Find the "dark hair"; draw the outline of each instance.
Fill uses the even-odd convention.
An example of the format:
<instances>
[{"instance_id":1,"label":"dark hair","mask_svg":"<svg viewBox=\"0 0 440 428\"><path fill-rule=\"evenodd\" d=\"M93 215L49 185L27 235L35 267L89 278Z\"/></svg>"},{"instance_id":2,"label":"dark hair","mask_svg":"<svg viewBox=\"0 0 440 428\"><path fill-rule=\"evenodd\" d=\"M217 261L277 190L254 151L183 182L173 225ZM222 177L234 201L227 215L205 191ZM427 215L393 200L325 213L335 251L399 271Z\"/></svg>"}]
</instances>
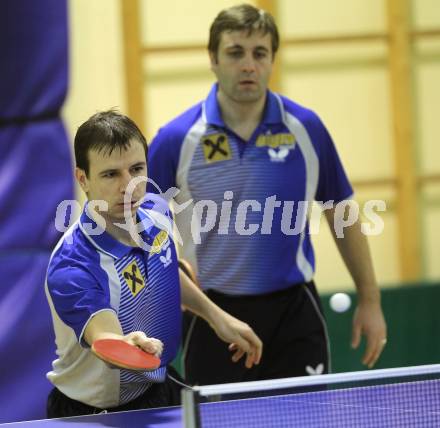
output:
<instances>
[{"instance_id":1,"label":"dark hair","mask_svg":"<svg viewBox=\"0 0 440 428\"><path fill-rule=\"evenodd\" d=\"M261 31L264 35L268 33L271 35L272 49L273 56L277 52L279 45L279 35L277 27L273 17L267 12L248 4L242 4L222 10L217 16L211 25L208 44L208 50L216 56L218 51L221 35L224 31L248 31L249 35L256 31Z\"/></svg>"},{"instance_id":2,"label":"dark hair","mask_svg":"<svg viewBox=\"0 0 440 428\"><path fill-rule=\"evenodd\" d=\"M126 150L130 144L131 140L136 139L143 145L147 159L148 149L146 139L133 120L113 109L108 111L98 112L92 116L78 128L74 141L74 147L76 163L77 167L85 171L87 176L89 173L89 159L88 154L90 150L102 151L106 154L110 155L115 149Z\"/></svg>"}]
</instances>

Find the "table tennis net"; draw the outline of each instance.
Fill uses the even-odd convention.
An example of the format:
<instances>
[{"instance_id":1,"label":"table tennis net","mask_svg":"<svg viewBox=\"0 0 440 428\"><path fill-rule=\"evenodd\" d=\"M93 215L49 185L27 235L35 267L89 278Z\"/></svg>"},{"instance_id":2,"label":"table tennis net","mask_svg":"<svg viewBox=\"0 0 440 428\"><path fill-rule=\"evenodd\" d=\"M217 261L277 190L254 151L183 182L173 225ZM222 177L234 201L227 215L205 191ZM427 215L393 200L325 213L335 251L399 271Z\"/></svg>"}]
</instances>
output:
<instances>
[{"instance_id":1,"label":"table tennis net","mask_svg":"<svg viewBox=\"0 0 440 428\"><path fill-rule=\"evenodd\" d=\"M361 427L440 427L440 365L430 365L392 369L387 369L263 381L195 387L182 391L185 424L185 428L238 428L329 427L346 428Z\"/></svg>"}]
</instances>

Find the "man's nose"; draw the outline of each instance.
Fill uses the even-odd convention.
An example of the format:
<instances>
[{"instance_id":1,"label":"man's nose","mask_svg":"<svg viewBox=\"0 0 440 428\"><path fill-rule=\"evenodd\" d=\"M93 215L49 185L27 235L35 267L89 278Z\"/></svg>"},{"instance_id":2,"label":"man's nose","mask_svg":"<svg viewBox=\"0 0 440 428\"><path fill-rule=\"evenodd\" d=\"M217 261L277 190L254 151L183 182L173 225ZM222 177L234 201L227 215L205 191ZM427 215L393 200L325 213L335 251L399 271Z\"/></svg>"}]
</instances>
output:
<instances>
[{"instance_id":1,"label":"man's nose","mask_svg":"<svg viewBox=\"0 0 440 428\"><path fill-rule=\"evenodd\" d=\"M247 55L243 58L242 67L242 71L247 73L251 73L255 71L255 61L252 55Z\"/></svg>"},{"instance_id":2,"label":"man's nose","mask_svg":"<svg viewBox=\"0 0 440 428\"><path fill-rule=\"evenodd\" d=\"M127 171L128 172L124 172L121 174L120 185L120 192L123 193L125 192L129 183L132 178L131 174Z\"/></svg>"}]
</instances>

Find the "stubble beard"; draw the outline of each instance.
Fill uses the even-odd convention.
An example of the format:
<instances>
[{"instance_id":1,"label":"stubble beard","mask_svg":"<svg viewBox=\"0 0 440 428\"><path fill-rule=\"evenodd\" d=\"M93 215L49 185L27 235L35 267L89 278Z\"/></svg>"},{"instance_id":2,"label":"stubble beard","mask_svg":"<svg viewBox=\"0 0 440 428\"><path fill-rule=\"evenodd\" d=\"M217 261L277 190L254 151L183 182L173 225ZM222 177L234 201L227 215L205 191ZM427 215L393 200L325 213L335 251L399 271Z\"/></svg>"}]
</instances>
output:
<instances>
[{"instance_id":1,"label":"stubble beard","mask_svg":"<svg viewBox=\"0 0 440 428\"><path fill-rule=\"evenodd\" d=\"M264 91L262 91L260 87L259 87L254 90L245 90L238 88L235 89L231 95L231 99L238 103L254 103L259 101L264 95Z\"/></svg>"}]
</instances>

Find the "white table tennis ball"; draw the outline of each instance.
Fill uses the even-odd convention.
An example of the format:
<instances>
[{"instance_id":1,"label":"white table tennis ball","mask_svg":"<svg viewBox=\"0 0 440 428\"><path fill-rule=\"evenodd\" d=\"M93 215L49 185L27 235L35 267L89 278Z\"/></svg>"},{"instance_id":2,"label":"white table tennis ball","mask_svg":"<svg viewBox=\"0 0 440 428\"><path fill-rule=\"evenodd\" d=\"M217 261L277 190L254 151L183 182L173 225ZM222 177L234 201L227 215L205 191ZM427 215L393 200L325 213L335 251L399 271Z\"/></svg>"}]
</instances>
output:
<instances>
[{"instance_id":1,"label":"white table tennis ball","mask_svg":"<svg viewBox=\"0 0 440 428\"><path fill-rule=\"evenodd\" d=\"M349 295L345 293L335 293L335 294L331 296L329 303L330 303L330 307L336 312L344 312L348 310L350 308L351 304L351 299Z\"/></svg>"}]
</instances>

